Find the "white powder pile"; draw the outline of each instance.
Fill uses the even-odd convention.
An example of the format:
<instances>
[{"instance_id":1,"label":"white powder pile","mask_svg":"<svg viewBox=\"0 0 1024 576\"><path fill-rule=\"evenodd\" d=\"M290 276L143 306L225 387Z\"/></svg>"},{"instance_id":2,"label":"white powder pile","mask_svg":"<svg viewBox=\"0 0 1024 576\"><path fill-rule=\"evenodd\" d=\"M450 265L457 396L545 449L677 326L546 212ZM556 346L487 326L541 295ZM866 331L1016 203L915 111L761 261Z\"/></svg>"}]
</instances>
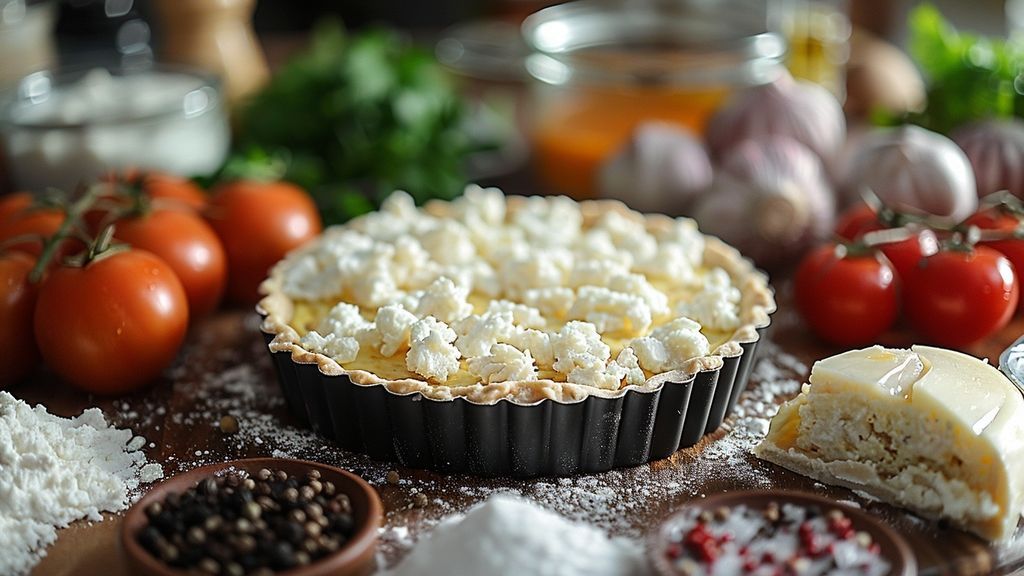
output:
<instances>
[{"instance_id":1,"label":"white powder pile","mask_svg":"<svg viewBox=\"0 0 1024 576\"><path fill-rule=\"evenodd\" d=\"M0 552L0 575L26 573L45 553L45 548L56 539L56 530L79 518L102 521L101 511L121 511L128 503L128 492L138 486L140 470L146 465L146 457L139 450L146 441L128 431L109 427L100 410L95 408L86 410L78 417L67 419L50 414L41 405L33 408L5 392L0 392ZM150 465L147 476L156 475Z\"/></svg>"},{"instance_id":2,"label":"white powder pile","mask_svg":"<svg viewBox=\"0 0 1024 576\"><path fill-rule=\"evenodd\" d=\"M496 495L467 512L464 517L447 520L436 527L392 572L392 576L408 576L426 574L444 574L454 576L531 574L537 576L626 576L643 573L644 562L641 548L637 544L621 539L611 539L602 531L590 525L571 521L526 500L506 495Z\"/></svg>"}]
</instances>

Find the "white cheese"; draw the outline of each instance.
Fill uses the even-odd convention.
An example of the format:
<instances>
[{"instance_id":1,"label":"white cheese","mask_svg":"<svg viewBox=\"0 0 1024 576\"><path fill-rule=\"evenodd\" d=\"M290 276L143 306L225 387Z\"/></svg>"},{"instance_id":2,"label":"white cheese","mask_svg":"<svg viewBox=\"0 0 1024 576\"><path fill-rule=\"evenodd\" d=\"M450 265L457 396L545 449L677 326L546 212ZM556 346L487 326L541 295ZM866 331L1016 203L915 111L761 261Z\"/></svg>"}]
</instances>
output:
<instances>
[{"instance_id":1,"label":"white cheese","mask_svg":"<svg viewBox=\"0 0 1024 576\"><path fill-rule=\"evenodd\" d=\"M678 318L655 329L650 336L633 340L630 345L637 357L641 367L651 372L659 373L682 368L691 359L708 355L710 351L710 345L707 339L700 331L701 325L686 318Z\"/></svg>"},{"instance_id":2,"label":"white cheese","mask_svg":"<svg viewBox=\"0 0 1024 576\"><path fill-rule=\"evenodd\" d=\"M386 306L379 308L375 320L376 329L381 337L380 351L383 356L388 357L408 348L411 326L417 322L418 318L399 304L391 304Z\"/></svg>"},{"instance_id":3,"label":"white cheese","mask_svg":"<svg viewBox=\"0 0 1024 576\"><path fill-rule=\"evenodd\" d=\"M406 366L410 371L442 384L447 381L448 377L459 369L461 353L452 343L456 338L456 334L449 326L433 317L428 316L413 324L410 331L410 348L406 356Z\"/></svg>"},{"instance_id":4,"label":"white cheese","mask_svg":"<svg viewBox=\"0 0 1024 576\"><path fill-rule=\"evenodd\" d=\"M486 355L468 359L469 371L486 383L495 383L513 381L537 380L537 371L529 351L523 352L508 344L495 344Z\"/></svg>"},{"instance_id":5,"label":"white cheese","mask_svg":"<svg viewBox=\"0 0 1024 576\"><path fill-rule=\"evenodd\" d=\"M629 335L642 333L650 327L652 320L651 310L646 301L640 296L613 291L603 287L585 286L578 290L576 299L568 314L569 318L586 321L596 326L599 333L621 333Z\"/></svg>"},{"instance_id":6,"label":"white cheese","mask_svg":"<svg viewBox=\"0 0 1024 576\"><path fill-rule=\"evenodd\" d=\"M315 330L309 332L301 338L300 343L304 348L312 352L321 354L330 358L341 364L353 361L357 357L360 347L359 343L355 337L349 336L342 336L332 333L322 335Z\"/></svg>"},{"instance_id":7,"label":"white cheese","mask_svg":"<svg viewBox=\"0 0 1024 576\"><path fill-rule=\"evenodd\" d=\"M491 313L504 312L508 312L512 314L512 321L517 327L543 329L546 324L545 318L537 308L505 300L495 300L490 302L487 312Z\"/></svg>"},{"instance_id":8,"label":"white cheese","mask_svg":"<svg viewBox=\"0 0 1024 576\"><path fill-rule=\"evenodd\" d=\"M625 380L627 385L643 385L646 381L646 376L639 364L638 358L633 348L626 346L619 354L609 367L610 372L612 369L611 365L622 369Z\"/></svg>"},{"instance_id":9,"label":"white cheese","mask_svg":"<svg viewBox=\"0 0 1024 576\"><path fill-rule=\"evenodd\" d=\"M319 323L316 330L322 334L334 334L338 336L344 336L353 337L362 330L373 327L372 323L364 319L358 307L352 304L341 302L332 307L328 313Z\"/></svg>"},{"instance_id":10,"label":"white cheese","mask_svg":"<svg viewBox=\"0 0 1024 576\"><path fill-rule=\"evenodd\" d=\"M552 197L532 196L524 199L523 204L512 216L512 223L523 231L529 243L534 246L563 246L573 243L580 234L583 222L578 203L569 198L562 196Z\"/></svg>"},{"instance_id":11,"label":"white cheese","mask_svg":"<svg viewBox=\"0 0 1024 576\"><path fill-rule=\"evenodd\" d=\"M619 261L604 259L588 259L577 259L568 277L568 285L573 288L578 288L582 286L607 286L612 278L629 272L629 268Z\"/></svg>"},{"instance_id":12,"label":"white cheese","mask_svg":"<svg viewBox=\"0 0 1024 576\"><path fill-rule=\"evenodd\" d=\"M606 284L610 290L635 295L643 299L649 307L653 316L664 316L670 313L668 296L653 286L642 274L621 273L610 277Z\"/></svg>"},{"instance_id":13,"label":"white cheese","mask_svg":"<svg viewBox=\"0 0 1024 576\"><path fill-rule=\"evenodd\" d=\"M455 344L464 357L468 358L486 355L493 345L500 341L506 340L515 333L513 312L509 311L489 311L482 315L471 315L457 322L453 326L458 337Z\"/></svg>"},{"instance_id":14,"label":"white cheese","mask_svg":"<svg viewBox=\"0 0 1024 576\"><path fill-rule=\"evenodd\" d=\"M466 317L472 313L472 306L467 302L468 292L466 288L457 286L452 280L446 277L441 277L432 283L426 290L420 298L415 313L420 317L432 316L441 321L449 324Z\"/></svg>"},{"instance_id":15,"label":"white cheese","mask_svg":"<svg viewBox=\"0 0 1024 576\"><path fill-rule=\"evenodd\" d=\"M679 304L676 308L676 313L696 321L706 328L722 331L734 330L740 325L739 310L739 304L741 297L740 290L731 285L731 280L727 273L721 268L714 268L705 277L705 287L690 300Z\"/></svg>"},{"instance_id":16,"label":"white cheese","mask_svg":"<svg viewBox=\"0 0 1024 576\"><path fill-rule=\"evenodd\" d=\"M528 289L522 295L522 299L525 304L536 308L546 317L562 319L567 316L575 301L576 296L574 291L570 288L564 287L547 287L549 288Z\"/></svg>"},{"instance_id":17,"label":"white cheese","mask_svg":"<svg viewBox=\"0 0 1024 576\"><path fill-rule=\"evenodd\" d=\"M537 366L547 369L551 368L554 361L552 342L552 336L550 333L534 329L516 330L507 340L507 342L522 351L530 353L534 359Z\"/></svg>"},{"instance_id":18,"label":"white cheese","mask_svg":"<svg viewBox=\"0 0 1024 576\"><path fill-rule=\"evenodd\" d=\"M601 339L596 327L589 322L571 321L564 325L559 332L551 337L552 352L554 359L552 367L557 371L564 374L569 374L577 365L577 359L584 355L591 355L603 361L609 360L610 354L610 349Z\"/></svg>"},{"instance_id":19,"label":"white cheese","mask_svg":"<svg viewBox=\"0 0 1024 576\"><path fill-rule=\"evenodd\" d=\"M463 225L455 221L443 221L440 225L419 237L423 247L433 260L443 265L467 264L476 258L476 249L469 232Z\"/></svg>"},{"instance_id":20,"label":"white cheese","mask_svg":"<svg viewBox=\"0 0 1024 576\"><path fill-rule=\"evenodd\" d=\"M588 353L572 354L573 368L568 372L566 380L570 383L585 385L603 389L614 390L618 389L625 374L625 370L614 364L609 365L599 357Z\"/></svg>"}]
</instances>

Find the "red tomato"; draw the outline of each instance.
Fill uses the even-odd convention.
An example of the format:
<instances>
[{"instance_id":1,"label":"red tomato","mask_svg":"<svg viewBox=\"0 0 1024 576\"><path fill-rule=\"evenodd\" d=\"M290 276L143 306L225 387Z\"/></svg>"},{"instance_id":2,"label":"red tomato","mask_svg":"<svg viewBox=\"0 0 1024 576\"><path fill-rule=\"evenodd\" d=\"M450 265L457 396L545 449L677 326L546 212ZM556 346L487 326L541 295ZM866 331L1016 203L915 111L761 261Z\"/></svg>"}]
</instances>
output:
<instances>
[{"instance_id":1,"label":"red tomato","mask_svg":"<svg viewBox=\"0 0 1024 576\"><path fill-rule=\"evenodd\" d=\"M889 263L875 254L853 256L846 254L845 248L830 243L814 250L803 259L795 275L794 285L797 308L808 326L821 338L833 343L847 346L871 343L894 324L898 310L898 294L896 277Z\"/></svg>"},{"instance_id":2,"label":"red tomato","mask_svg":"<svg viewBox=\"0 0 1024 576\"><path fill-rule=\"evenodd\" d=\"M874 210L866 204L861 203L852 207L842 214L835 226L835 232L838 237L844 240L851 241L859 239L865 233L876 230L884 229L885 227L879 220Z\"/></svg>"},{"instance_id":3,"label":"red tomato","mask_svg":"<svg viewBox=\"0 0 1024 576\"><path fill-rule=\"evenodd\" d=\"M20 241L10 244L3 244L8 240L20 236L44 238L53 235L64 221L65 215L61 210L50 208L38 208L33 206L33 198L29 193L21 192L6 197L0 200L0 243L7 249L19 250L37 256L42 252L42 240L30 240ZM72 244L81 246L77 243L67 242L67 248L61 252L66 255L73 248Z\"/></svg>"},{"instance_id":4,"label":"red tomato","mask_svg":"<svg viewBox=\"0 0 1024 576\"><path fill-rule=\"evenodd\" d=\"M925 257L938 252L939 242L934 232L929 229L919 229L916 234L904 240L879 244L878 248L888 259L899 276L904 277ZM836 233L840 238L850 241L860 240L867 233L888 229L884 223L879 220L875 212L865 204L860 204L847 211L840 219L836 226Z\"/></svg>"},{"instance_id":5,"label":"red tomato","mask_svg":"<svg viewBox=\"0 0 1024 576\"><path fill-rule=\"evenodd\" d=\"M190 180L169 174L156 172L145 172L144 177L144 189L152 199L165 201L189 208L197 212L201 212L206 208L208 201L207 196L200 187Z\"/></svg>"},{"instance_id":6,"label":"red tomato","mask_svg":"<svg viewBox=\"0 0 1024 576\"><path fill-rule=\"evenodd\" d=\"M250 305L259 301L258 287L265 278L270 267L292 250L320 233L322 224L314 202L305 191L289 183L277 182L238 181L219 186L214 192L208 213L208 219L222 241L228 258L229 269L227 295L233 302Z\"/></svg>"},{"instance_id":7,"label":"red tomato","mask_svg":"<svg viewBox=\"0 0 1024 576\"><path fill-rule=\"evenodd\" d=\"M1021 222L1019 218L1011 214L996 209L977 213L967 220L966 224L976 226L983 230L992 230L1002 232L1006 232L1008 236L1015 231ZM1004 239L979 242L979 245L987 246L996 250L1004 255L1012 264L1019 277L1024 271L1024 240L1008 237ZM1018 302L1018 311L1024 310L1024 299Z\"/></svg>"},{"instance_id":8,"label":"red tomato","mask_svg":"<svg viewBox=\"0 0 1024 576\"><path fill-rule=\"evenodd\" d=\"M1018 302L1019 290L1016 274L1009 260L991 248L978 246L972 250L944 250L927 258L905 279L904 306L908 318L915 329L928 339L938 344L951 347L962 347L981 340L1007 325Z\"/></svg>"},{"instance_id":9,"label":"red tomato","mask_svg":"<svg viewBox=\"0 0 1024 576\"><path fill-rule=\"evenodd\" d=\"M40 287L34 320L36 339L42 356L55 372L74 385L89 392L107 394L125 393L143 386L159 375L174 359L185 336L188 324L187 299L183 288L173 271L163 260L146 251L132 249L102 256L83 267L56 267Z\"/></svg>"},{"instance_id":10,"label":"red tomato","mask_svg":"<svg viewBox=\"0 0 1024 576\"><path fill-rule=\"evenodd\" d=\"M35 258L22 252L12 251L0 254L0 360L0 390L20 381L29 375L38 365L39 355L33 335L33 317L37 293L37 286L28 282L28 276L35 264Z\"/></svg>"},{"instance_id":11,"label":"red tomato","mask_svg":"<svg viewBox=\"0 0 1024 576\"><path fill-rule=\"evenodd\" d=\"M204 316L216 308L223 294L227 278L227 260L220 241L210 226L198 216L188 211L157 209L145 215L118 221L115 227L115 238L159 256L170 266L181 282L187 295L190 315L193 319Z\"/></svg>"}]
</instances>

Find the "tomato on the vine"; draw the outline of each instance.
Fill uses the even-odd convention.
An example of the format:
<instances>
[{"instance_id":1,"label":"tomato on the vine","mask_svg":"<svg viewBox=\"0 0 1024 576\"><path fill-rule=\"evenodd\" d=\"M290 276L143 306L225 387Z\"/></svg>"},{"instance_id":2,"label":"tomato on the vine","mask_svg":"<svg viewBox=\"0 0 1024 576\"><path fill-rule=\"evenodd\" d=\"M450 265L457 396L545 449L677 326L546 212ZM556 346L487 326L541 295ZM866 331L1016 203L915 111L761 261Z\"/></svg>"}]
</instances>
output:
<instances>
[{"instance_id":1,"label":"tomato on the vine","mask_svg":"<svg viewBox=\"0 0 1024 576\"><path fill-rule=\"evenodd\" d=\"M33 197L29 193L19 192L0 199L0 243L4 249L18 250L38 257L43 249L41 240L54 234L65 220L64 212L55 208L35 206ZM63 255L82 245L74 240L68 240L62 250ZM23 236L29 239L23 240L13 240Z\"/></svg>"},{"instance_id":2,"label":"tomato on the vine","mask_svg":"<svg viewBox=\"0 0 1024 576\"><path fill-rule=\"evenodd\" d=\"M190 315L193 319L204 316L216 308L223 294L227 279L227 260L220 241L212 229L203 219L191 212L171 209L155 209L138 216L121 219L116 222L114 237L134 247L149 251L164 260L171 268L181 282L187 296Z\"/></svg>"},{"instance_id":3,"label":"tomato on the vine","mask_svg":"<svg viewBox=\"0 0 1024 576\"><path fill-rule=\"evenodd\" d=\"M29 282L29 276L35 264L35 258L25 253L17 251L0 252L0 352L0 390L18 382L28 376L36 367L39 361L39 355L33 335L33 318L37 294L37 285Z\"/></svg>"},{"instance_id":4,"label":"tomato on the vine","mask_svg":"<svg viewBox=\"0 0 1024 576\"><path fill-rule=\"evenodd\" d=\"M794 287L797 309L807 324L820 338L836 344L849 346L871 343L894 324L897 315L899 302L896 277L892 268L885 258L875 253L853 254L843 245L827 244L814 250L804 257L795 275Z\"/></svg>"},{"instance_id":5,"label":"tomato on the vine","mask_svg":"<svg viewBox=\"0 0 1024 576\"><path fill-rule=\"evenodd\" d=\"M143 250L129 249L105 253L83 266L60 266L52 269L40 288L34 319L35 336L42 356L55 372L74 385L90 392L108 394L125 393L143 386L155 378L173 361L186 334L188 323L188 306L184 289L171 268L157 256Z\"/></svg>"},{"instance_id":6,"label":"tomato on the vine","mask_svg":"<svg viewBox=\"0 0 1024 576\"><path fill-rule=\"evenodd\" d=\"M1024 239L1010 237L1021 224L1020 217L998 209L993 209L977 213L968 219L964 224L976 226L982 230L988 230L1006 233L1007 237L1003 239L982 241L977 244L992 248L1004 255L1010 261L1018 275L1024 274ZM1024 301L1018 303L1018 310L1024 309Z\"/></svg>"},{"instance_id":7,"label":"tomato on the vine","mask_svg":"<svg viewBox=\"0 0 1024 576\"><path fill-rule=\"evenodd\" d=\"M983 246L971 248L946 249L926 258L904 281L904 309L912 325L921 335L938 344L951 347L962 347L978 341L1005 327L1011 318L1019 300L1019 288L1017 276L1010 261L994 249Z\"/></svg>"},{"instance_id":8,"label":"tomato on the vine","mask_svg":"<svg viewBox=\"0 0 1024 576\"><path fill-rule=\"evenodd\" d=\"M265 278L270 267L292 250L320 233L322 225L315 203L307 193L297 186L284 182L237 181L218 186L211 200L207 216L209 221L222 241L227 255L229 269L227 294L230 299L241 304L254 304L259 300L258 287Z\"/></svg>"},{"instance_id":9,"label":"tomato on the vine","mask_svg":"<svg viewBox=\"0 0 1024 576\"><path fill-rule=\"evenodd\" d=\"M910 234L908 238L878 244L877 247L889 260L897 274L901 277L905 276L926 257L937 252L939 248L938 238L932 230L911 224L906 227ZM865 204L861 204L846 212L840 219L836 226L836 234L842 239L849 241L862 240L865 234L889 229L872 208Z\"/></svg>"}]
</instances>

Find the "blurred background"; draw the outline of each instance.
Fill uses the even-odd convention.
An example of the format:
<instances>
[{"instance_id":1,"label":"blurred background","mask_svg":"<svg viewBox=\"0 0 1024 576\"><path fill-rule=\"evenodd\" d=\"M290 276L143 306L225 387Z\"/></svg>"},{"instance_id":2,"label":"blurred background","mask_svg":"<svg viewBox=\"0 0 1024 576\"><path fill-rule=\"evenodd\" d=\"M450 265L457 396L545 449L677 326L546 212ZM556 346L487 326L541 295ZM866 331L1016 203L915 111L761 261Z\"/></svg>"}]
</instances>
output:
<instances>
[{"instance_id":1,"label":"blurred background","mask_svg":"<svg viewBox=\"0 0 1024 576\"><path fill-rule=\"evenodd\" d=\"M311 193L327 223L340 222L372 209L394 188L406 189L419 201L457 196L468 181L499 186L510 193L562 193L578 198L615 197L640 210L690 215L735 244L797 242L770 235L821 238L839 210L859 200L863 174L849 176L864 133L874 126L916 125L943 135L972 120L1019 116L1024 104L1019 31L1024 29L1024 1L755 0L584 0L560 4L533 0L441 1L364 0L291 2L283 0L0 0L0 144L3 190L68 190L111 170L143 169L186 176L207 187L225 179L258 178L291 180ZM785 207L775 219L801 225L749 239L715 225L719 220L743 221L734 204L761 211L761 198ZM802 193L787 196L779 182L790 183ZM799 246L783 251L792 262Z\"/></svg>"}]
</instances>

